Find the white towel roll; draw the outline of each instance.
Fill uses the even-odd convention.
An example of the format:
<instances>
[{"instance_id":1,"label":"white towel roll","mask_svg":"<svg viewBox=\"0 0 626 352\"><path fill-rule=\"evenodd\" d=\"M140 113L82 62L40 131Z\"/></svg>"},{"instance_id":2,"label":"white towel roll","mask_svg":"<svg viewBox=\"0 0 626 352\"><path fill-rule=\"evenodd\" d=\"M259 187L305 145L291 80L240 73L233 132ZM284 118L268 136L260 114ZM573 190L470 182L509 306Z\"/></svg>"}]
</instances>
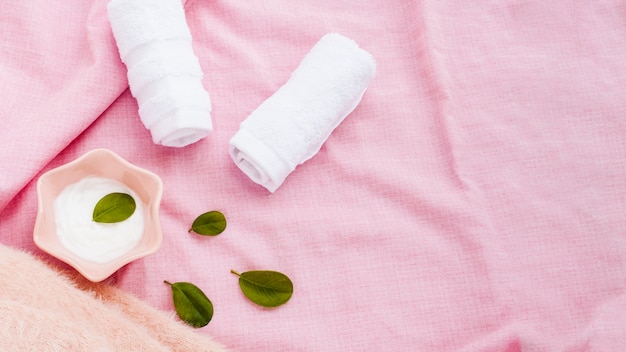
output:
<instances>
[{"instance_id":1,"label":"white towel roll","mask_svg":"<svg viewBox=\"0 0 626 352\"><path fill-rule=\"evenodd\" d=\"M230 139L229 150L230 154L237 166L253 181L261 185L271 192L275 191L295 168L315 155L332 132L359 103L369 83L375 75L376 65L374 58L350 39L335 33L326 35L316 43L291 75L288 81L258 107L241 123L239 131Z\"/></svg>"},{"instance_id":2,"label":"white towel roll","mask_svg":"<svg viewBox=\"0 0 626 352\"><path fill-rule=\"evenodd\" d=\"M172 147L183 147L206 137L212 130L210 97L202 85L203 73L198 59L193 50L190 31L186 21L181 0L111 0L107 7L110 23L121 57L127 68L129 85L133 96L137 99L140 118L146 128L150 130L154 143Z\"/></svg>"}]
</instances>

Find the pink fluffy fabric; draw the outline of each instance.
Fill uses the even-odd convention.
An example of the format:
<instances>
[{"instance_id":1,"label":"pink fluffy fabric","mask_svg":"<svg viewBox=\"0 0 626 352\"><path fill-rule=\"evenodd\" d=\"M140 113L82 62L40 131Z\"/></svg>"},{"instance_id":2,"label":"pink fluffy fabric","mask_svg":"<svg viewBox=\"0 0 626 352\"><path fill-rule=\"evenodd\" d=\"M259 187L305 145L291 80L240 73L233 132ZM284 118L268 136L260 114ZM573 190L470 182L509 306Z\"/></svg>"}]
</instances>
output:
<instances>
[{"instance_id":1,"label":"pink fluffy fabric","mask_svg":"<svg viewBox=\"0 0 626 352\"><path fill-rule=\"evenodd\" d=\"M591 1L453 0L186 1L185 12L212 104L213 134L198 143L175 151L155 144L141 123L107 19L105 0L8 1L0 13L0 97L0 242L43 256L33 245L32 232L37 204L35 181L41 173L72 160L91 149L104 147L163 178L161 217L164 239L160 252L122 267L106 283L172 315L171 291L162 281L190 281L205 291L216 308L211 324L197 331L236 350L281 351L568 351L621 351L626 340L626 103L626 9L622 0ZM352 39L376 58L377 72L357 108L341 123L314 157L296 169L273 195L254 183L232 163L227 145L243 120L281 86L316 42L328 32L337 32ZM259 308L243 296L230 270L280 270L292 279L295 291L289 303L275 309ZM225 232L215 237L200 237L187 232L196 215L212 210L221 210L229 221Z\"/></svg>"},{"instance_id":2,"label":"pink fluffy fabric","mask_svg":"<svg viewBox=\"0 0 626 352\"><path fill-rule=\"evenodd\" d=\"M93 284L74 274L59 272L31 255L0 245L0 284L2 288L0 295L0 348L5 351L191 351L224 352L225 348L208 337L199 334L191 328L174 319L174 315L159 311L133 296L106 284Z\"/></svg>"}]
</instances>

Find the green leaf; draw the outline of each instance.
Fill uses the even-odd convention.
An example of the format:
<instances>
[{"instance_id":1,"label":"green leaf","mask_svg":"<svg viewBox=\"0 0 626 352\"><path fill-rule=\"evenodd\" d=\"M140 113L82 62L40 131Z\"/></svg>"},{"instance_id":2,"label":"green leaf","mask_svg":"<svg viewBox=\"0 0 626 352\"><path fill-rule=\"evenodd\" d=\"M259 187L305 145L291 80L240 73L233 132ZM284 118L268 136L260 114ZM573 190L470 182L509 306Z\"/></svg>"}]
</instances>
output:
<instances>
[{"instance_id":1,"label":"green leaf","mask_svg":"<svg viewBox=\"0 0 626 352\"><path fill-rule=\"evenodd\" d=\"M239 277L239 284L244 295L253 302L264 307L276 307L288 302L293 293L293 283L286 275L275 271L250 271L240 274L232 270L231 272Z\"/></svg>"},{"instance_id":2,"label":"green leaf","mask_svg":"<svg viewBox=\"0 0 626 352\"><path fill-rule=\"evenodd\" d=\"M123 221L129 218L134 212L136 208L136 204L135 201L131 195L124 193L119 193L117 192L108 194L98 201L94 209L92 217L93 217L93 221L104 223L114 223Z\"/></svg>"},{"instance_id":3,"label":"green leaf","mask_svg":"<svg viewBox=\"0 0 626 352\"><path fill-rule=\"evenodd\" d=\"M191 228L190 227L189 232L193 231L198 234L208 236L213 236L217 235L221 233L225 230L226 226L226 220L224 216L221 212L217 211L211 211L200 215L194 221Z\"/></svg>"},{"instance_id":4,"label":"green leaf","mask_svg":"<svg viewBox=\"0 0 626 352\"><path fill-rule=\"evenodd\" d=\"M163 281L167 284L171 286L174 306L177 313L181 320L194 327L199 328L207 325L212 318L214 310L211 302L204 293L203 291L193 284L186 282L171 283L167 281Z\"/></svg>"}]
</instances>

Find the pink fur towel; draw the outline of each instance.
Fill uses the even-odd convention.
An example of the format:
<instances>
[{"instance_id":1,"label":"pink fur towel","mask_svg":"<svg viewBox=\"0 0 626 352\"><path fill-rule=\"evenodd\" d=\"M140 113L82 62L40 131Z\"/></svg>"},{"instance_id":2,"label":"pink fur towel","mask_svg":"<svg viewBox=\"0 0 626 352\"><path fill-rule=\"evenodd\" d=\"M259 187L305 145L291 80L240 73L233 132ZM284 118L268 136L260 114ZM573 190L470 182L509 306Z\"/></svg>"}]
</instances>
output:
<instances>
[{"instance_id":1,"label":"pink fur towel","mask_svg":"<svg viewBox=\"0 0 626 352\"><path fill-rule=\"evenodd\" d=\"M5 351L205 351L221 352L227 349L206 336L198 334L171 315L158 311L132 296L104 283L93 284L76 275L71 277L55 270L28 254L0 245L0 317L0 350Z\"/></svg>"}]
</instances>

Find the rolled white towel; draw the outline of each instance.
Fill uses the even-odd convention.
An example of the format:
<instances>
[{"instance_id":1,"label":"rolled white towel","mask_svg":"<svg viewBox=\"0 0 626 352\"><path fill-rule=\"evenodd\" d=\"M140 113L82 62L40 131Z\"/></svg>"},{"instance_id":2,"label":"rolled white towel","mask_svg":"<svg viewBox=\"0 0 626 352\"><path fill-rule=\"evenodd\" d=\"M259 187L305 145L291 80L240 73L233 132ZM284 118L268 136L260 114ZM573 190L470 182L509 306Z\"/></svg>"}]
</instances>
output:
<instances>
[{"instance_id":1,"label":"rolled white towel","mask_svg":"<svg viewBox=\"0 0 626 352\"><path fill-rule=\"evenodd\" d=\"M109 20L122 60L126 66L129 84L131 92L138 102L140 118L146 128L150 130L154 143L172 147L183 147L206 137L212 130L210 97L202 85L203 73L198 59L193 50L191 34L186 22L181 0L111 0L107 6Z\"/></svg>"},{"instance_id":2,"label":"rolled white towel","mask_svg":"<svg viewBox=\"0 0 626 352\"><path fill-rule=\"evenodd\" d=\"M241 123L239 131L230 139L229 152L235 163L251 180L261 185L271 192L275 191L295 168L315 155L332 132L359 103L369 83L375 75L376 64L372 55L358 46L353 40L331 32L320 39L293 72L287 82L257 108Z\"/></svg>"}]
</instances>

